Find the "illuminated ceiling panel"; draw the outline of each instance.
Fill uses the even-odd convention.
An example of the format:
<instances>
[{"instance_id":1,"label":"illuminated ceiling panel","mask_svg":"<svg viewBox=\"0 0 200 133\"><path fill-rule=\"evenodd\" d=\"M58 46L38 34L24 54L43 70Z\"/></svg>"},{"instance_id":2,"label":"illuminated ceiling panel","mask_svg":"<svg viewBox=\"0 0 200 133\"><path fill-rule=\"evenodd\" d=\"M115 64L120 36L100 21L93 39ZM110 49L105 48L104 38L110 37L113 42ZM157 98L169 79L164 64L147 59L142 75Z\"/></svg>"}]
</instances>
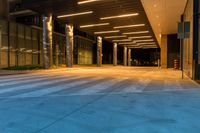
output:
<instances>
[{"instance_id":1,"label":"illuminated ceiling panel","mask_svg":"<svg viewBox=\"0 0 200 133\"><path fill-rule=\"evenodd\" d=\"M64 23L72 24L78 29L92 35L98 35L102 36L106 40L112 42L114 40L125 39L129 39L129 37L137 37L138 35L143 36L152 36L152 38L156 43L157 46L157 42L154 34L143 7L140 0L43 0L45 1L37 0L22 0L22 5L24 8L33 10L42 14L52 14L57 17L60 16L64 16L58 19ZM88 14L77 15L77 13L86 13L88 10ZM66 15L76 15L74 16L68 16ZM114 31L112 32L105 32L107 31ZM143 25L137 25L141 23Z\"/></svg>"}]
</instances>

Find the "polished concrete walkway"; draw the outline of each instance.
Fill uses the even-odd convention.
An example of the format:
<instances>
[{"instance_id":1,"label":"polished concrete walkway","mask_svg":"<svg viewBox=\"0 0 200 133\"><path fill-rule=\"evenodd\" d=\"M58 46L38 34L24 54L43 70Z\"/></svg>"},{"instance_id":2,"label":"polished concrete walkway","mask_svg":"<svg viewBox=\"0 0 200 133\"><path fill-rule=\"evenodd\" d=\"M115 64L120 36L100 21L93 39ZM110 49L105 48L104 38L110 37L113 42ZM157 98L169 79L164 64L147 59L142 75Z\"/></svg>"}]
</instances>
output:
<instances>
[{"instance_id":1,"label":"polished concrete walkway","mask_svg":"<svg viewBox=\"0 0 200 133\"><path fill-rule=\"evenodd\" d=\"M200 111L200 89L199 85L189 79L181 79L181 75L180 71L152 68L115 67L106 66L101 68L89 67L76 67L72 69L65 69L30 72L26 74L14 75L0 76L0 133L134 133L199 133L200 129L199 125L200 121L199 117Z\"/></svg>"}]
</instances>

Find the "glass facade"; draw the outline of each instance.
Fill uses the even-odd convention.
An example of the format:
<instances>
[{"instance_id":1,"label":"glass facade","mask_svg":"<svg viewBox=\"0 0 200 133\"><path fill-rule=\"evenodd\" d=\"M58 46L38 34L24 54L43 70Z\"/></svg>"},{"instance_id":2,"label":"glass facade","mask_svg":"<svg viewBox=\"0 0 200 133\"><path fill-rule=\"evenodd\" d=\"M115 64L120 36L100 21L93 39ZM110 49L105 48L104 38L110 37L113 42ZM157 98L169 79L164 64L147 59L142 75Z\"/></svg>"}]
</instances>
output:
<instances>
[{"instance_id":1,"label":"glass facade","mask_svg":"<svg viewBox=\"0 0 200 133\"><path fill-rule=\"evenodd\" d=\"M36 27L32 27L25 25L11 22L11 23L6 22L8 21L0 20L0 68L5 68L14 66L37 65L43 65L43 37L42 28ZM76 30L75 32L74 45L74 64L79 64L90 65L95 63L94 61L94 57L96 53L95 46L95 38L84 33ZM59 65L61 66L66 64L66 39L65 35L60 33L54 32L53 35L53 64L55 65Z\"/></svg>"},{"instance_id":2,"label":"glass facade","mask_svg":"<svg viewBox=\"0 0 200 133\"><path fill-rule=\"evenodd\" d=\"M39 65L40 63L40 49L39 34L43 35L42 34L42 32L38 30L21 24L13 23L9 23L5 21L1 20L0 23L1 27L1 54L0 52L1 58L1 65L0 63L1 68L3 68L11 66L15 66L34 65Z\"/></svg>"},{"instance_id":3,"label":"glass facade","mask_svg":"<svg viewBox=\"0 0 200 133\"><path fill-rule=\"evenodd\" d=\"M74 49L74 62L75 64L84 65L89 65L94 64L93 61L94 52L93 51L94 43L95 42L89 39L84 38L80 36L75 36Z\"/></svg>"}]
</instances>

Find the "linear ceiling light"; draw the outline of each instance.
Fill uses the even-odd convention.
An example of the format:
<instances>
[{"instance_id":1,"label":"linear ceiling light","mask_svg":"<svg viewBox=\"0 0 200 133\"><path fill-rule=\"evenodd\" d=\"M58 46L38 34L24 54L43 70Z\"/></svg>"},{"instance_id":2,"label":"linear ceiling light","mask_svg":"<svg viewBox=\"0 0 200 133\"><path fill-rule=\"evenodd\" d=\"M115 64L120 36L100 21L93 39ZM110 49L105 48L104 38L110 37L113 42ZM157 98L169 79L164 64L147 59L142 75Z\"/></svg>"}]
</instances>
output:
<instances>
[{"instance_id":1,"label":"linear ceiling light","mask_svg":"<svg viewBox=\"0 0 200 133\"><path fill-rule=\"evenodd\" d=\"M90 3L98 1L101 1L99 0L86 0L78 2L79 5L84 4Z\"/></svg>"},{"instance_id":2,"label":"linear ceiling light","mask_svg":"<svg viewBox=\"0 0 200 133\"><path fill-rule=\"evenodd\" d=\"M136 37L128 37L131 39L135 39L148 38L152 38L152 36L138 36Z\"/></svg>"},{"instance_id":3,"label":"linear ceiling light","mask_svg":"<svg viewBox=\"0 0 200 133\"><path fill-rule=\"evenodd\" d=\"M86 28L95 27L108 25L111 23L99 23L101 24L96 24L84 25L80 26L80 28Z\"/></svg>"},{"instance_id":4,"label":"linear ceiling light","mask_svg":"<svg viewBox=\"0 0 200 133\"><path fill-rule=\"evenodd\" d=\"M144 43L136 43L139 45L154 45L156 43L154 42L148 42Z\"/></svg>"},{"instance_id":5,"label":"linear ceiling light","mask_svg":"<svg viewBox=\"0 0 200 133\"><path fill-rule=\"evenodd\" d=\"M121 40L113 40L113 42L129 42L133 40L128 39L123 39Z\"/></svg>"},{"instance_id":6,"label":"linear ceiling light","mask_svg":"<svg viewBox=\"0 0 200 133\"><path fill-rule=\"evenodd\" d=\"M119 18L130 17L134 16L138 16L140 14L138 13L133 13L131 14L127 14L114 16L105 17L99 18L102 20L112 19Z\"/></svg>"},{"instance_id":7,"label":"linear ceiling light","mask_svg":"<svg viewBox=\"0 0 200 133\"><path fill-rule=\"evenodd\" d=\"M154 39L149 39L147 40L138 40L134 41L135 43L142 42L154 42Z\"/></svg>"},{"instance_id":8,"label":"linear ceiling light","mask_svg":"<svg viewBox=\"0 0 200 133\"><path fill-rule=\"evenodd\" d=\"M92 14L94 12L92 11L87 11L87 12L73 13L74 14L61 15L56 18L63 18L77 16L89 14Z\"/></svg>"},{"instance_id":9,"label":"linear ceiling light","mask_svg":"<svg viewBox=\"0 0 200 133\"><path fill-rule=\"evenodd\" d=\"M133 44L137 44L134 42L126 42L124 43L119 43L119 45L126 45Z\"/></svg>"},{"instance_id":10,"label":"linear ceiling light","mask_svg":"<svg viewBox=\"0 0 200 133\"><path fill-rule=\"evenodd\" d=\"M122 34L126 35L139 34L149 33L149 31L140 31L138 32L131 32L124 33Z\"/></svg>"},{"instance_id":11,"label":"linear ceiling light","mask_svg":"<svg viewBox=\"0 0 200 133\"><path fill-rule=\"evenodd\" d=\"M106 31L94 32L94 34L104 34L113 33L117 33L121 31L119 30L114 30L112 31Z\"/></svg>"},{"instance_id":12,"label":"linear ceiling light","mask_svg":"<svg viewBox=\"0 0 200 133\"><path fill-rule=\"evenodd\" d=\"M128 28L134 27L138 27L145 26L145 24L138 24L134 25L131 25L119 26L113 28L115 29Z\"/></svg>"},{"instance_id":13,"label":"linear ceiling light","mask_svg":"<svg viewBox=\"0 0 200 133\"><path fill-rule=\"evenodd\" d=\"M107 39L120 38L128 37L125 35L121 36L110 36L105 37L103 38Z\"/></svg>"}]
</instances>

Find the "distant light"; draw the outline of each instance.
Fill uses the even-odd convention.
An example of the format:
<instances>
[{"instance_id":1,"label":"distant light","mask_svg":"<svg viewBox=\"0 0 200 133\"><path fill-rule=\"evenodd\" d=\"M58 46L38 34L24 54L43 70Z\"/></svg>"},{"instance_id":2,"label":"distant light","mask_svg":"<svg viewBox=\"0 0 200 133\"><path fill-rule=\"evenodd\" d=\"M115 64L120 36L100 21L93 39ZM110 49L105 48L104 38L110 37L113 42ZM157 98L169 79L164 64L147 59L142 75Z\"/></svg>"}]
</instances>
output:
<instances>
[{"instance_id":1,"label":"distant light","mask_svg":"<svg viewBox=\"0 0 200 133\"><path fill-rule=\"evenodd\" d=\"M137 24L135 25L127 25L114 27L114 29L129 28L134 27L138 27L145 26L145 24Z\"/></svg>"},{"instance_id":2,"label":"distant light","mask_svg":"<svg viewBox=\"0 0 200 133\"><path fill-rule=\"evenodd\" d=\"M117 33L121 31L119 30L114 30L112 31L106 31L94 32L94 34L102 34L113 33Z\"/></svg>"},{"instance_id":3,"label":"distant light","mask_svg":"<svg viewBox=\"0 0 200 133\"><path fill-rule=\"evenodd\" d=\"M99 23L101 24L96 24L84 25L80 26L80 28L86 28L95 27L108 25L111 23Z\"/></svg>"},{"instance_id":4,"label":"distant light","mask_svg":"<svg viewBox=\"0 0 200 133\"><path fill-rule=\"evenodd\" d=\"M114 16L105 17L99 18L102 20L110 19L121 18L127 17L138 16L140 14L138 13L134 13L130 14L126 14Z\"/></svg>"},{"instance_id":5,"label":"distant light","mask_svg":"<svg viewBox=\"0 0 200 133\"><path fill-rule=\"evenodd\" d=\"M92 14L94 12L92 11L87 11L87 12L73 13L74 14L61 15L56 18L63 18L77 16L89 14Z\"/></svg>"},{"instance_id":6,"label":"distant light","mask_svg":"<svg viewBox=\"0 0 200 133\"><path fill-rule=\"evenodd\" d=\"M84 4L95 2L100 1L101 0L86 0L78 2L79 5Z\"/></svg>"}]
</instances>

